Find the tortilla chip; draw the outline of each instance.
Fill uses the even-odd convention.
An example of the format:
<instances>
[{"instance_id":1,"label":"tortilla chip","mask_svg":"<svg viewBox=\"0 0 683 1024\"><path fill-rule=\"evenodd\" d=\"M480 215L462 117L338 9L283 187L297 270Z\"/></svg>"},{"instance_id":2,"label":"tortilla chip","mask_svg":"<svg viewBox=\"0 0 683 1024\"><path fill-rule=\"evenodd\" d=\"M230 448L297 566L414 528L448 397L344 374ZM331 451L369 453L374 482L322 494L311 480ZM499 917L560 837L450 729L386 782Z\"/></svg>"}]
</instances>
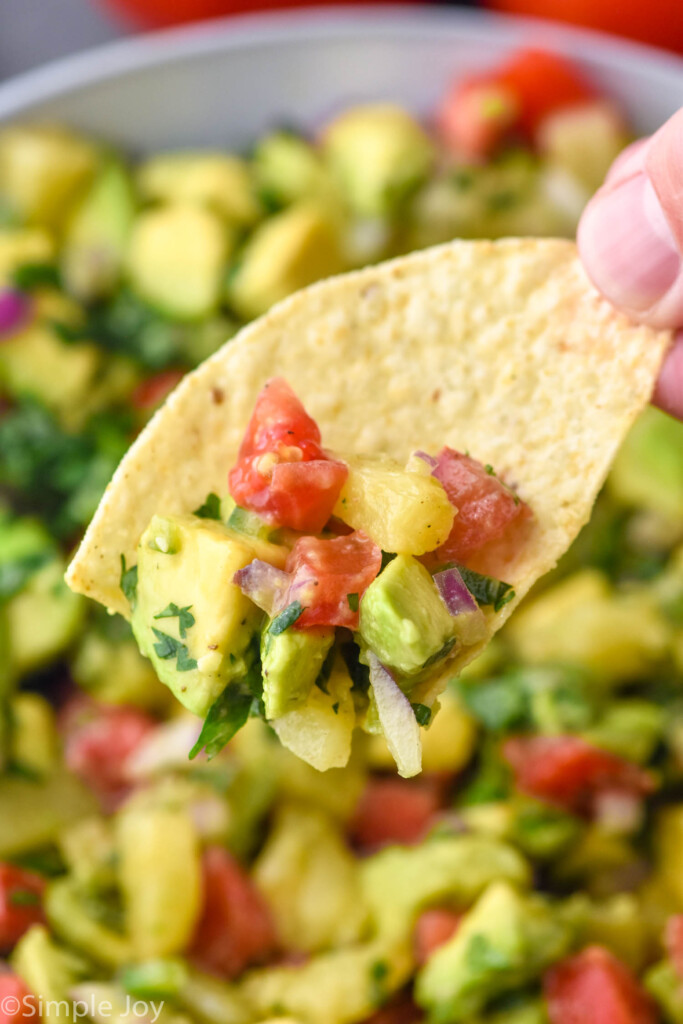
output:
<instances>
[{"instance_id":1,"label":"tortilla chip","mask_svg":"<svg viewBox=\"0 0 683 1024\"><path fill-rule=\"evenodd\" d=\"M132 565L138 541L153 514L183 514L200 506L209 492L227 493L227 478L257 396L268 377L284 376L320 426L324 445L341 452L383 453L403 461L416 449L436 452L445 444L491 464L533 509L537 525L506 573L517 597L489 619L494 633L537 579L552 568L586 521L615 454L632 421L648 401L670 334L633 324L598 295L583 272L574 244L564 240L513 240L456 242L314 285L282 302L184 379L130 449L116 473L68 571L69 586L128 617L130 611L119 586L121 554Z\"/></svg>"}]
</instances>

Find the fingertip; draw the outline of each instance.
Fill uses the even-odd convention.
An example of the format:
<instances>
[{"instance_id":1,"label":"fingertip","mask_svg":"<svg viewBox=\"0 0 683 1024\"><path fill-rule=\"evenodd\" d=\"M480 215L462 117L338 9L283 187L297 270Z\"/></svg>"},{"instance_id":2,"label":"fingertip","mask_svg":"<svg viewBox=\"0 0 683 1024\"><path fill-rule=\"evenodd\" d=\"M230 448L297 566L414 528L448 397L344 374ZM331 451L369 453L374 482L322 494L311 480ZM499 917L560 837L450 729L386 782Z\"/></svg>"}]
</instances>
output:
<instances>
[{"instance_id":1,"label":"fingertip","mask_svg":"<svg viewBox=\"0 0 683 1024\"><path fill-rule=\"evenodd\" d=\"M679 331L675 336L674 341L665 358L652 398L653 404L676 418L683 420L683 331Z\"/></svg>"}]
</instances>

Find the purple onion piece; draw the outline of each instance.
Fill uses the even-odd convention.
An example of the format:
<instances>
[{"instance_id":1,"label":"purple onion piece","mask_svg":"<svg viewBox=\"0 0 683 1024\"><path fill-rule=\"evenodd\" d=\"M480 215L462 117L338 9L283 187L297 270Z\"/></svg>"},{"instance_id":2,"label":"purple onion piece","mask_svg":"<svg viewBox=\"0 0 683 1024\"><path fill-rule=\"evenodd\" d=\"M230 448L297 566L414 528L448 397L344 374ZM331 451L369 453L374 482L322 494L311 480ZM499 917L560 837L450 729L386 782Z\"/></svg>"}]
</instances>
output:
<instances>
[{"instance_id":1,"label":"purple onion piece","mask_svg":"<svg viewBox=\"0 0 683 1024\"><path fill-rule=\"evenodd\" d=\"M466 586L458 569L454 567L435 574L433 578L445 607L455 620L454 629L458 641L465 646L471 646L485 639L487 632L486 616Z\"/></svg>"},{"instance_id":2,"label":"purple onion piece","mask_svg":"<svg viewBox=\"0 0 683 1024\"><path fill-rule=\"evenodd\" d=\"M438 463L438 459L421 450L418 450L412 453L415 457L419 458L424 461L433 469L437 468Z\"/></svg>"},{"instance_id":3,"label":"purple onion piece","mask_svg":"<svg viewBox=\"0 0 683 1024\"><path fill-rule=\"evenodd\" d=\"M454 567L436 573L433 578L443 602L449 613L453 616L470 613L478 611L478 606L476 601L466 585L458 569Z\"/></svg>"},{"instance_id":4,"label":"purple onion piece","mask_svg":"<svg viewBox=\"0 0 683 1024\"><path fill-rule=\"evenodd\" d=\"M370 680L380 722L389 749L397 765L400 776L408 778L418 774L422 766L422 756L420 728L409 700L396 683L391 674L373 653L368 652L368 661L370 672Z\"/></svg>"},{"instance_id":5,"label":"purple onion piece","mask_svg":"<svg viewBox=\"0 0 683 1024\"><path fill-rule=\"evenodd\" d=\"M8 337L22 328L29 320L33 311L33 305L31 297L19 289L8 288L0 291L0 339Z\"/></svg>"},{"instance_id":6,"label":"purple onion piece","mask_svg":"<svg viewBox=\"0 0 683 1024\"><path fill-rule=\"evenodd\" d=\"M291 575L262 560L256 559L249 564L236 572L233 577L233 581L247 597L270 616L278 609L283 595L286 591L291 580Z\"/></svg>"}]
</instances>

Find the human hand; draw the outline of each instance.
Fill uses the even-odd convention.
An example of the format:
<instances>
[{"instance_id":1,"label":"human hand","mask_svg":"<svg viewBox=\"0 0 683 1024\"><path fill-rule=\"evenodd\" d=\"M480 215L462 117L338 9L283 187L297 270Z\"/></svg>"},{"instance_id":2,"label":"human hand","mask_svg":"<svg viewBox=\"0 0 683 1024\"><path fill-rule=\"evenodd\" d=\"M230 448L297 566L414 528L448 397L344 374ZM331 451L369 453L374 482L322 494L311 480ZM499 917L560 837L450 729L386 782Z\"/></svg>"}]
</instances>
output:
<instances>
[{"instance_id":1,"label":"human hand","mask_svg":"<svg viewBox=\"0 0 683 1024\"><path fill-rule=\"evenodd\" d=\"M651 137L633 144L618 157L609 172L603 185L589 202L580 221L577 238L582 261L591 280L609 300L633 318L658 328L683 328L683 107ZM679 330L664 363L652 400L663 409L683 420L683 331Z\"/></svg>"}]
</instances>

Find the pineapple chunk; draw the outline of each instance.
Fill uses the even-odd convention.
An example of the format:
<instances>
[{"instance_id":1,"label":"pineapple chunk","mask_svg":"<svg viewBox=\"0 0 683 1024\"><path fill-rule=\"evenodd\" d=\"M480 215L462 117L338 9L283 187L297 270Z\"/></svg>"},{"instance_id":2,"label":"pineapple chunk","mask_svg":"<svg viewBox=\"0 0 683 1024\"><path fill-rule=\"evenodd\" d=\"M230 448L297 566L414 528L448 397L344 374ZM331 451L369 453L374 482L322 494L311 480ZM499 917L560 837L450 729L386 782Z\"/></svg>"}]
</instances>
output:
<instances>
[{"instance_id":1,"label":"pineapple chunk","mask_svg":"<svg viewBox=\"0 0 683 1024\"><path fill-rule=\"evenodd\" d=\"M71 205L94 172L98 161L97 151L90 143L65 130L49 126L15 125L5 129L0 136L0 190L7 199L11 210L28 223L55 227L61 224Z\"/></svg>"},{"instance_id":2,"label":"pineapple chunk","mask_svg":"<svg viewBox=\"0 0 683 1024\"><path fill-rule=\"evenodd\" d=\"M349 468L349 473L334 510L335 515L350 526L365 532L385 551L405 554L420 555L437 548L447 539L453 524L455 512L441 483L432 476L406 470L389 458L368 456L343 457Z\"/></svg>"},{"instance_id":3,"label":"pineapple chunk","mask_svg":"<svg viewBox=\"0 0 683 1024\"><path fill-rule=\"evenodd\" d=\"M126 930L138 958L142 959L180 953L187 945L193 934L201 908L201 872L199 839L189 811L174 802L163 803L152 793L142 793L127 804L117 817L116 826L119 880L123 896Z\"/></svg>"}]
</instances>

